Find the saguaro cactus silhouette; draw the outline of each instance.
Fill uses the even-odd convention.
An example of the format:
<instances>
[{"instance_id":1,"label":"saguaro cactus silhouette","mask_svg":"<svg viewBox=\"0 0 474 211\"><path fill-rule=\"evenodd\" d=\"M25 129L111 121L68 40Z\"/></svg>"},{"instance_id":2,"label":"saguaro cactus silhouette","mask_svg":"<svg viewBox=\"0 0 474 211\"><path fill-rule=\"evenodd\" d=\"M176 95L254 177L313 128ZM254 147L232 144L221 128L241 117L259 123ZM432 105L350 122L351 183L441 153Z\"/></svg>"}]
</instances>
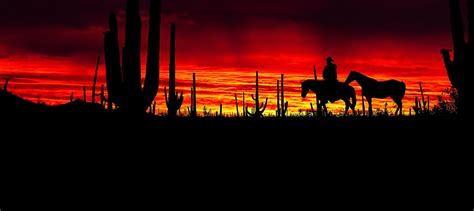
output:
<instances>
[{"instance_id":1,"label":"saguaro cactus silhouette","mask_svg":"<svg viewBox=\"0 0 474 211\"><path fill-rule=\"evenodd\" d=\"M87 98L86 93L86 87L84 84L83 89L83 98L84 102L87 102L87 99L86 96Z\"/></svg>"},{"instance_id":2,"label":"saguaro cactus silhouette","mask_svg":"<svg viewBox=\"0 0 474 211\"><path fill-rule=\"evenodd\" d=\"M246 110L248 107L247 105L246 107L245 96L245 92L243 92L242 95L242 113L243 117L247 117L248 116L248 112L247 114Z\"/></svg>"},{"instance_id":3,"label":"saguaro cactus silhouette","mask_svg":"<svg viewBox=\"0 0 474 211\"><path fill-rule=\"evenodd\" d=\"M122 65L120 62L120 56L117 21L115 13L110 15L109 24L109 31L105 33L104 39L104 43L106 70L107 88L110 101L116 104L120 110L131 113L144 113L154 100L158 91L159 81L159 57L161 10L161 0L156 0L150 1L150 10L148 50L146 73L143 90L141 84L140 54L141 32L141 20L139 12L139 0L127 0L126 9L125 44L123 51Z\"/></svg>"},{"instance_id":4,"label":"saguaro cactus silhouette","mask_svg":"<svg viewBox=\"0 0 474 211\"><path fill-rule=\"evenodd\" d=\"M223 112L223 107L221 103L220 106L219 117L223 117L223 113L222 110Z\"/></svg>"},{"instance_id":5,"label":"saguaro cactus silhouette","mask_svg":"<svg viewBox=\"0 0 474 211\"><path fill-rule=\"evenodd\" d=\"M248 106L246 109L246 113L251 116L256 117L256 118L263 117L263 113L265 112L267 105L268 99L267 97L265 103L260 104L259 101L259 75L257 70L256 72L256 90L255 95L256 96L252 95L252 99L254 100L255 104L255 111L256 112L252 113L248 111Z\"/></svg>"},{"instance_id":6,"label":"saguaro cactus silhouette","mask_svg":"<svg viewBox=\"0 0 474 211\"><path fill-rule=\"evenodd\" d=\"M193 82L191 90L191 107L189 112L191 117L197 117L197 102L196 85L196 75L197 74L193 73Z\"/></svg>"},{"instance_id":7,"label":"saguaro cactus silhouette","mask_svg":"<svg viewBox=\"0 0 474 211\"><path fill-rule=\"evenodd\" d=\"M468 41L466 44L465 38L464 25L461 10L460 0L450 0L449 4L451 20L451 29L454 48L454 55L452 61L451 59L450 50L444 49L441 50L448 75L452 85L458 90L458 111L460 115L465 115L467 111L466 105L466 97L468 90L466 86L467 72L474 70L474 0L467 1L468 17Z\"/></svg>"},{"instance_id":8,"label":"saguaro cactus silhouette","mask_svg":"<svg viewBox=\"0 0 474 211\"><path fill-rule=\"evenodd\" d=\"M166 104L168 108L168 116L172 118L176 116L177 112L180 108L182 104L183 100L183 92L178 98L178 92L176 91L175 74L176 67L175 60L175 44L176 26L173 22L171 25L170 52L169 73L169 99L166 88L165 86L165 94Z\"/></svg>"},{"instance_id":9,"label":"saguaro cactus silhouette","mask_svg":"<svg viewBox=\"0 0 474 211\"><path fill-rule=\"evenodd\" d=\"M5 78L4 88L3 89L6 93L7 91L9 81L8 77L6 80Z\"/></svg>"},{"instance_id":10,"label":"saguaro cactus silhouette","mask_svg":"<svg viewBox=\"0 0 474 211\"><path fill-rule=\"evenodd\" d=\"M288 106L288 102L289 101L285 102L284 97L284 74L281 74L281 80L277 80L277 108L278 106L277 112L277 116L284 117L285 117L287 112Z\"/></svg>"},{"instance_id":11,"label":"saguaro cactus silhouette","mask_svg":"<svg viewBox=\"0 0 474 211\"><path fill-rule=\"evenodd\" d=\"M239 110L238 97L236 92L235 94L235 98L236 112L236 117L240 117Z\"/></svg>"},{"instance_id":12,"label":"saguaro cactus silhouette","mask_svg":"<svg viewBox=\"0 0 474 211\"><path fill-rule=\"evenodd\" d=\"M95 97L96 93L95 94L96 89L96 85L98 73L100 62L100 56L98 56L96 66L93 82L92 91L92 97L91 101L94 105L95 101Z\"/></svg>"}]
</instances>

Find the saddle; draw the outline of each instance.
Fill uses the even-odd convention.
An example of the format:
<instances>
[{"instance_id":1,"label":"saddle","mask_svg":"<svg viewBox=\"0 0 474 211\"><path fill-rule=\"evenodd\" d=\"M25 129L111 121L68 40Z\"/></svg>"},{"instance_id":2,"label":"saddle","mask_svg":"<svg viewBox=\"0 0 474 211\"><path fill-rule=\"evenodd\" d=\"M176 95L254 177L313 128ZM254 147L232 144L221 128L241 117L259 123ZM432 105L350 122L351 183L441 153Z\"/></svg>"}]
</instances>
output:
<instances>
[{"instance_id":1,"label":"saddle","mask_svg":"<svg viewBox=\"0 0 474 211\"><path fill-rule=\"evenodd\" d=\"M326 81L326 92L329 94L326 96L329 96L328 101L331 101L329 102L334 103L340 99L341 95L341 91L345 85L344 83L337 81Z\"/></svg>"}]
</instances>

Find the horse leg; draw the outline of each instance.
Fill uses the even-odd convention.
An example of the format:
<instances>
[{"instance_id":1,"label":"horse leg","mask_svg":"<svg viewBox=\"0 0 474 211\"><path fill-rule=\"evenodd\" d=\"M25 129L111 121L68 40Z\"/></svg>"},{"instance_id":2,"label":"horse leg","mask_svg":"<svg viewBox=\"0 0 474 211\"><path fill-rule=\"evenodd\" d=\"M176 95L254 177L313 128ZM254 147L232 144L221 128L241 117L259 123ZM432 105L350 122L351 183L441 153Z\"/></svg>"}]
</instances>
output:
<instances>
[{"instance_id":1,"label":"horse leg","mask_svg":"<svg viewBox=\"0 0 474 211\"><path fill-rule=\"evenodd\" d=\"M373 114L372 107L372 98L370 97L366 97L367 103L368 101L369 109L369 116L370 118Z\"/></svg>"},{"instance_id":2,"label":"horse leg","mask_svg":"<svg viewBox=\"0 0 474 211\"><path fill-rule=\"evenodd\" d=\"M344 116L347 116L349 108L351 104L348 100L344 100L346 107L345 106L345 111Z\"/></svg>"},{"instance_id":3,"label":"horse leg","mask_svg":"<svg viewBox=\"0 0 474 211\"><path fill-rule=\"evenodd\" d=\"M323 104L324 111L324 115L327 116L328 116L328 112L326 103Z\"/></svg>"},{"instance_id":4,"label":"horse leg","mask_svg":"<svg viewBox=\"0 0 474 211\"><path fill-rule=\"evenodd\" d=\"M355 106L353 104L352 106L351 98L349 98L348 100L347 98L346 106L349 105L349 107L352 111L353 112L353 116L356 116L357 115L355 110Z\"/></svg>"},{"instance_id":5,"label":"horse leg","mask_svg":"<svg viewBox=\"0 0 474 211\"><path fill-rule=\"evenodd\" d=\"M399 113L400 111L400 116L403 116L403 103L401 102L399 106L400 110Z\"/></svg>"},{"instance_id":6,"label":"horse leg","mask_svg":"<svg viewBox=\"0 0 474 211\"><path fill-rule=\"evenodd\" d=\"M396 103L398 108L397 109L398 112L399 110L400 114L398 115L403 116L403 111L402 113L403 109L402 111L403 107L403 102L401 100L397 100L395 101ZM397 113L394 114L397 115Z\"/></svg>"}]
</instances>

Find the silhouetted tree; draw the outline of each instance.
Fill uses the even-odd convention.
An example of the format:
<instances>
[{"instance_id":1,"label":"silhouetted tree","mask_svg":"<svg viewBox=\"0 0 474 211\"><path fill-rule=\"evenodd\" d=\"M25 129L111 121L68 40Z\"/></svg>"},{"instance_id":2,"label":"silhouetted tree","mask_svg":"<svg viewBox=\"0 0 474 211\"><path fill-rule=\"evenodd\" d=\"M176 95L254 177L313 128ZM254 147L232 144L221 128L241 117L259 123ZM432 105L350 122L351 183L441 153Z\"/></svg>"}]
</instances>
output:
<instances>
[{"instance_id":1,"label":"silhouetted tree","mask_svg":"<svg viewBox=\"0 0 474 211\"><path fill-rule=\"evenodd\" d=\"M443 93L439 96L438 97L438 104L433 107L432 113L435 115L446 115L455 114L457 109L458 95L457 90L454 88L450 88L443 90Z\"/></svg>"}]
</instances>

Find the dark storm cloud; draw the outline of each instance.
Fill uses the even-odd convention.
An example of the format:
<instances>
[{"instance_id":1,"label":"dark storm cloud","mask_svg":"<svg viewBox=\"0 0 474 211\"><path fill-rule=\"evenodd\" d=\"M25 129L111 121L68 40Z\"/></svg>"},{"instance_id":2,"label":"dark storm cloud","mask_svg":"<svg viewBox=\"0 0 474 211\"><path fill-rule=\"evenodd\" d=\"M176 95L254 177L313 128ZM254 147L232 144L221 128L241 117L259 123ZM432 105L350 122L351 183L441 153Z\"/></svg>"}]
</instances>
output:
<instances>
[{"instance_id":1,"label":"dark storm cloud","mask_svg":"<svg viewBox=\"0 0 474 211\"><path fill-rule=\"evenodd\" d=\"M254 27L277 27L282 23L301 23L308 27L313 27L324 39L343 40L348 40L358 37L372 37L382 35L405 36L413 36L448 33L449 27L449 20L447 8L447 0L393 0L389 1L371 0L277 0L163 0L164 21L176 21L189 25L182 28L184 34L191 40L195 35L191 33L201 30L211 33L219 31L220 35L232 37L232 41L241 42L241 35L249 32L243 30ZM0 19L0 49L7 47L19 51L31 52L49 55L68 55L78 52L92 51L95 55L97 49L101 47L102 33L87 33L95 28L106 29L107 19L110 12L122 10L126 4L123 0L4 0L0 4L2 15ZM143 14L145 15L148 1L142 1ZM77 35L70 32L77 30ZM5 52L0 54L5 57ZM34 31L43 28L38 32Z\"/></svg>"},{"instance_id":2,"label":"dark storm cloud","mask_svg":"<svg viewBox=\"0 0 474 211\"><path fill-rule=\"evenodd\" d=\"M83 28L93 26L98 24L102 25L103 19L108 17L108 12L120 9L124 1L118 0L34 0L3 0L0 4L0 9L3 13L0 22L0 26L4 27L15 28L49 25L60 25L66 27L74 27Z\"/></svg>"},{"instance_id":3,"label":"dark storm cloud","mask_svg":"<svg viewBox=\"0 0 474 211\"><path fill-rule=\"evenodd\" d=\"M284 19L298 21L309 21L322 24L328 27L341 28L356 28L369 29L379 27L383 27L390 31L390 26L401 28L412 26L424 28L434 28L447 23L447 0L394 0L390 1L370 0L268 0L229 0L225 1L219 0L163 0L163 12L170 14L186 15L190 18L199 20L221 22L225 25L227 21L234 22L251 18L267 18ZM124 8L125 0L72 0L68 1L60 0L3 0L0 6L3 13L0 22L1 26L16 27L35 26L45 24L57 24L72 27L85 27L93 25L103 25L103 20L112 11L117 11ZM146 11L147 1L142 1L142 7Z\"/></svg>"},{"instance_id":4,"label":"dark storm cloud","mask_svg":"<svg viewBox=\"0 0 474 211\"><path fill-rule=\"evenodd\" d=\"M445 26L449 23L447 7L448 0L390 0L386 1L374 0L295 0L261 0L257 1L251 0L230 0L226 1L212 0L191 1L185 0L176 0L167 2L165 4L169 11L178 11L182 13L187 13L190 17L198 20L219 22L224 25L241 21L250 21L263 18L268 19L283 20L301 22L308 22L323 26L329 29L355 31L362 33L365 32L369 33L381 31L398 31L413 30L413 33L438 32L445 31Z\"/></svg>"}]
</instances>

